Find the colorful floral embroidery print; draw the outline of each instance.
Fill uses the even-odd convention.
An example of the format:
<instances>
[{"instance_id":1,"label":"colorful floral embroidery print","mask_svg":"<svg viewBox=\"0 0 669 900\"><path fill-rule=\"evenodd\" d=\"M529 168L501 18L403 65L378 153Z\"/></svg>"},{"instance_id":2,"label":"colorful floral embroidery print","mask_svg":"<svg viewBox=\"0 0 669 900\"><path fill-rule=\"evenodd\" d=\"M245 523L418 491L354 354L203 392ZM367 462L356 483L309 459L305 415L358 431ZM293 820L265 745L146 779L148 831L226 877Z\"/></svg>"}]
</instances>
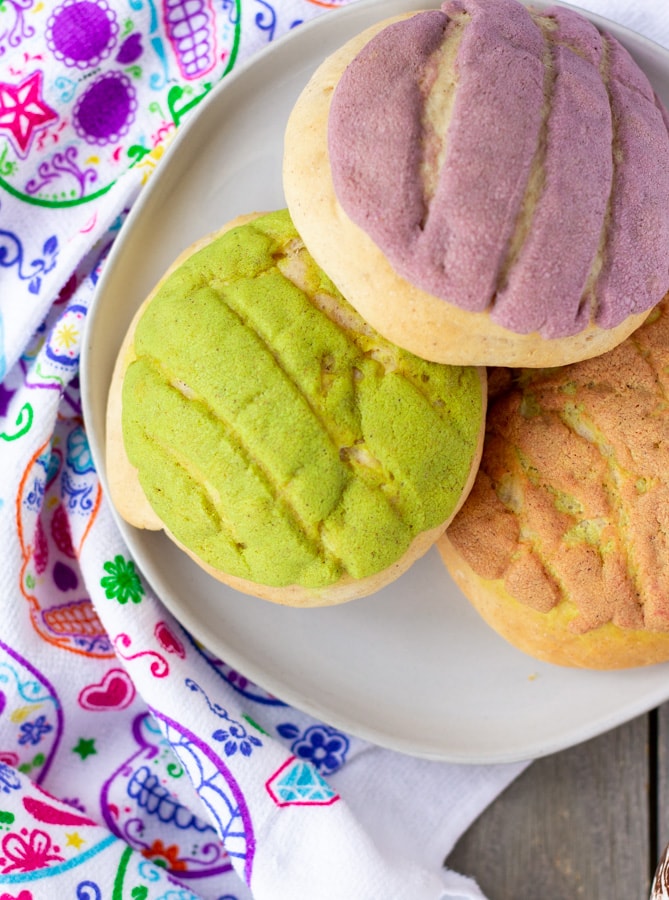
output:
<instances>
[{"instance_id":1,"label":"colorful floral embroidery print","mask_svg":"<svg viewBox=\"0 0 669 900\"><path fill-rule=\"evenodd\" d=\"M134 603L140 603L145 591L132 560L125 559L122 555L118 554L113 561L104 562L103 569L110 574L101 579L100 583L105 592L106 598L115 599L121 604L125 604L130 600Z\"/></svg>"},{"instance_id":2,"label":"colorful floral embroidery print","mask_svg":"<svg viewBox=\"0 0 669 900\"><path fill-rule=\"evenodd\" d=\"M85 474L94 471L94 467L86 433L81 426L77 426L67 437L67 461L69 466L78 474Z\"/></svg>"},{"instance_id":3,"label":"colorful floral embroidery print","mask_svg":"<svg viewBox=\"0 0 669 900\"><path fill-rule=\"evenodd\" d=\"M143 856L151 860L154 864L170 870L174 872L185 871L187 868L187 863L182 859L180 859L180 851L178 845L165 846L162 840L156 839L150 846L141 851Z\"/></svg>"},{"instance_id":4,"label":"colorful floral embroidery print","mask_svg":"<svg viewBox=\"0 0 669 900\"><path fill-rule=\"evenodd\" d=\"M251 756L254 747L262 747L262 741L253 734L250 734L242 723L232 718L226 709L210 700L206 692L191 678L186 678L185 685L192 691L199 691L205 699L210 710L220 719L224 719L229 724L224 728L218 728L211 734L212 740L222 742L225 756L234 756L238 751L243 756Z\"/></svg>"},{"instance_id":5,"label":"colorful floral embroidery print","mask_svg":"<svg viewBox=\"0 0 669 900\"><path fill-rule=\"evenodd\" d=\"M321 774L328 775L338 770L345 762L350 743L346 735L329 726L321 724L312 725L301 734L297 726L291 723L283 723L276 728L278 732L283 738L294 739L291 745L291 751L296 757L311 762Z\"/></svg>"},{"instance_id":6,"label":"colorful floral embroidery print","mask_svg":"<svg viewBox=\"0 0 669 900\"><path fill-rule=\"evenodd\" d=\"M0 857L0 864L2 873L7 874L15 872L27 872L48 867L51 862L64 862L64 857L60 855L60 847L52 844L51 837L45 832L39 829L34 829L29 833L24 827L20 833L10 833L3 838L1 846L4 857Z\"/></svg>"},{"instance_id":7,"label":"colorful floral embroidery print","mask_svg":"<svg viewBox=\"0 0 669 900\"><path fill-rule=\"evenodd\" d=\"M28 289L31 294L37 295L42 285L42 276L54 269L56 264L59 251L58 238L54 235L49 236L42 245L43 258L34 258L27 262L24 245L20 237L10 230L0 229L0 240L3 246L0 255L0 267L8 269L16 267L16 274L20 280L28 282ZM0 168L3 154L0 153ZM0 120L2 116L2 109L0 105Z\"/></svg>"},{"instance_id":8,"label":"colorful floral embroidery print","mask_svg":"<svg viewBox=\"0 0 669 900\"><path fill-rule=\"evenodd\" d=\"M212 822L198 816L190 806L193 788L170 743L163 735L157 722L145 712L134 718L132 730L136 751L122 761L104 784L100 797L100 807L106 824L111 832L124 840L129 846L182 880L189 879L189 883L202 884L204 879L216 879L232 871L232 864Z\"/></svg>"},{"instance_id":9,"label":"colorful floral embroidery print","mask_svg":"<svg viewBox=\"0 0 669 900\"><path fill-rule=\"evenodd\" d=\"M216 729L211 736L213 740L223 743L223 751L227 757L233 756L238 752L247 757L251 756L254 747L261 747L262 743L260 739L249 733L244 724L231 718L228 712L217 703L212 702L202 687L190 678L186 678L185 683L190 690L201 693L212 713L227 722L226 727Z\"/></svg>"},{"instance_id":10,"label":"colorful floral embroidery print","mask_svg":"<svg viewBox=\"0 0 669 900\"><path fill-rule=\"evenodd\" d=\"M230 725L224 729L218 729L212 733L212 739L223 743L226 756L234 756L238 751L244 756L250 756L254 747L262 746L261 741L255 736L250 734L241 723L231 721Z\"/></svg>"},{"instance_id":11,"label":"colorful floral embroidery print","mask_svg":"<svg viewBox=\"0 0 669 900\"><path fill-rule=\"evenodd\" d=\"M7 794L15 790L20 790L21 786L21 781L12 767L3 762L0 762L0 791Z\"/></svg>"},{"instance_id":12,"label":"colorful floral embroidery print","mask_svg":"<svg viewBox=\"0 0 669 900\"><path fill-rule=\"evenodd\" d=\"M163 146L186 114L208 94L215 83L233 68L239 49L241 30L241 0L225 0L219 13L211 0L128 0L127 6L110 0L55 0L49 4L35 0L1 0L0 11L0 59L11 46L14 61L0 81L0 185L22 201L41 206L63 209L92 201L108 191L127 170Z\"/></svg>"},{"instance_id":13,"label":"colorful floral embroidery print","mask_svg":"<svg viewBox=\"0 0 669 900\"><path fill-rule=\"evenodd\" d=\"M21 724L20 729L21 735L18 740L19 744L25 744L29 743L36 746L41 740L43 736L53 730L53 726L47 722L45 715L40 715L33 721L28 721Z\"/></svg>"}]
</instances>

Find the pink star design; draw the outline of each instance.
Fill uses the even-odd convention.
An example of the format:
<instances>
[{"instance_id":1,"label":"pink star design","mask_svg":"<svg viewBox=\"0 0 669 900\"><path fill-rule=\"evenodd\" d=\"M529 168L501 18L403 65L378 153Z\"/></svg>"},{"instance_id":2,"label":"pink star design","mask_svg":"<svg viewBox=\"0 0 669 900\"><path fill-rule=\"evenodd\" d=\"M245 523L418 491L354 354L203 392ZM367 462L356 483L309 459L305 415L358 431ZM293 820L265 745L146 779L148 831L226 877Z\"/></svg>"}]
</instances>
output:
<instances>
[{"instance_id":1,"label":"pink star design","mask_svg":"<svg viewBox=\"0 0 669 900\"><path fill-rule=\"evenodd\" d=\"M27 77L18 85L0 82L0 130L7 130L18 146L20 154L25 156L36 130L59 117L57 112L47 105L41 97L42 85L42 72L36 71Z\"/></svg>"}]
</instances>

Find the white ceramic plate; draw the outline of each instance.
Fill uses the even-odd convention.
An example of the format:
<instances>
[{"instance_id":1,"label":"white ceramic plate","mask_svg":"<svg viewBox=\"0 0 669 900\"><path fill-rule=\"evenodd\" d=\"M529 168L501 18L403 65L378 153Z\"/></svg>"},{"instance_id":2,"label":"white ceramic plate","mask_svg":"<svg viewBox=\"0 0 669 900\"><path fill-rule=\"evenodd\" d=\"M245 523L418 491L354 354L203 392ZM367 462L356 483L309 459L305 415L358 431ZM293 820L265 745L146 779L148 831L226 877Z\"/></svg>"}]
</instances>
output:
<instances>
[{"instance_id":1,"label":"white ceramic plate","mask_svg":"<svg viewBox=\"0 0 669 900\"><path fill-rule=\"evenodd\" d=\"M576 744L654 707L669 697L669 665L606 673L562 669L537 662L510 647L480 620L445 572L435 549L393 585L373 596L342 606L304 611L281 607L238 593L210 579L160 534L136 531L119 520L119 526L139 566L165 604L191 633L220 657L273 694L334 725L388 747L429 758L468 763L502 762L537 757ZM134 311L174 257L189 243L240 213L284 207L281 177L283 129L295 99L317 65L348 38L383 17L439 4L434 0L362 0L352 6L325 15L301 27L222 81L191 115L138 201L115 243L89 317L82 369L85 414L93 453L104 483L105 406L115 356ZM669 104L669 54L650 42L592 16L625 43L645 69L663 100Z\"/></svg>"}]
</instances>

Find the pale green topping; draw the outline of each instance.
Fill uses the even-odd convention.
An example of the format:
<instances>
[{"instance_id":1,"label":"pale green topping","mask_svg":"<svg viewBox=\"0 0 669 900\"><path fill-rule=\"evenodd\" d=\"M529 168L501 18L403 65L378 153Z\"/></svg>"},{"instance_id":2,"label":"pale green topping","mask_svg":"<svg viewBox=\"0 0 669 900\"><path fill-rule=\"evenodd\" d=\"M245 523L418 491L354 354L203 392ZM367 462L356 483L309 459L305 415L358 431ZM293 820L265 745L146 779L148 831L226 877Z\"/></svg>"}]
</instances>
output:
<instances>
[{"instance_id":1,"label":"pale green topping","mask_svg":"<svg viewBox=\"0 0 669 900\"><path fill-rule=\"evenodd\" d=\"M586 543L598 547L601 551L605 548L602 542L602 534L605 528L609 525L608 520L601 518L596 519L581 520L565 532L564 536L567 543Z\"/></svg>"},{"instance_id":2,"label":"pale green topping","mask_svg":"<svg viewBox=\"0 0 669 900\"><path fill-rule=\"evenodd\" d=\"M542 483L542 480L539 472L535 465L533 465L526 455L519 449L517 453L519 463L524 474L530 483L536 486Z\"/></svg>"},{"instance_id":3,"label":"pale green topping","mask_svg":"<svg viewBox=\"0 0 669 900\"><path fill-rule=\"evenodd\" d=\"M534 395L525 392L522 396L520 407L520 413L524 418L529 419L541 414L541 407Z\"/></svg>"},{"instance_id":4,"label":"pale green topping","mask_svg":"<svg viewBox=\"0 0 669 900\"><path fill-rule=\"evenodd\" d=\"M506 472L501 475L498 481L496 488L496 492L499 499L508 509L518 514L522 508L523 502L523 484L511 473Z\"/></svg>"},{"instance_id":5,"label":"pale green topping","mask_svg":"<svg viewBox=\"0 0 669 900\"><path fill-rule=\"evenodd\" d=\"M574 497L564 492L547 485L546 488L552 494L554 503L557 510L575 517L583 515L584 509L582 503Z\"/></svg>"},{"instance_id":6,"label":"pale green topping","mask_svg":"<svg viewBox=\"0 0 669 900\"><path fill-rule=\"evenodd\" d=\"M382 570L402 556L415 536L447 519L459 499L471 467L484 412L478 371L425 362L385 341L358 316L307 254L286 212L273 213L226 233L186 261L165 283L141 317L134 338L135 361L128 368L123 387L123 432L129 458L136 467L147 498L168 529L193 552L219 570L262 584L320 586L336 582L345 572L358 579Z\"/></svg>"},{"instance_id":7,"label":"pale green topping","mask_svg":"<svg viewBox=\"0 0 669 900\"><path fill-rule=\"evenodd\" d=\"M566 425L582 438L596 446L604 456L613 456L613 450L599 429L595 426L593 422L589 421L583 408L573 403L567 403L562 413L562 418Z\"/></svg>"}]
</instances>

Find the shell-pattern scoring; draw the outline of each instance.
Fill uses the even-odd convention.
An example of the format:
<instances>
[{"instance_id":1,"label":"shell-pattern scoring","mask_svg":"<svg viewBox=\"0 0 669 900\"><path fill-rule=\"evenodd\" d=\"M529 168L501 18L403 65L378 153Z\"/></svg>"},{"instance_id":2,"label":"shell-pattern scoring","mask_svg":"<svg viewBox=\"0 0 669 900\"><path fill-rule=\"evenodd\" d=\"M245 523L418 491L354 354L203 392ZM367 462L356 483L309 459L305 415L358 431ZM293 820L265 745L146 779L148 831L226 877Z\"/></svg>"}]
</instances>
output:
<instances>
[{"instance_id":1,"label":"shell-pattern scoring","mask_svg":"<svg viewBox=\"0 0 669 900\"><path fill-rule=\"evenodd\" d=\"M447 521L460 499L478 448L484 413L480 373L474 368L445 366L426 362L384 340L363 321L310 258L284 210L228 232L182 264L148 306L134 334L134 359L125 375L123 389L123 435L129 459L136 466L147 499L171 533L190 550L218 570L262 584L301 584L306 587L334 584L345 573L357 579L380 571L401 557L417 534Z\"/></svg>"},{"instance_id":2,"label":"shell-pattern scoring","mask_svg":"<svg viewBox=\"0 0 669 900\"><path fill-rule=\"evenodd\" d=\"M423 290L470 312L488 312L493 322L516 333L561 339L581 332L592 324L608 330L659 302L669 285L669 140L665 112L650 83L623 46L573 10L557 7L539 13L514 0L455 0L389 25L373 37L346 69L334 91L329 118L329 155L335 194L346 215L376 243L400 277Z\"/></svg>"},{"instance_id":3,"label":"shell-pattern scoring","mask_svg":"<svg viewBox=\"0 0 669 900\"><path fill-rule=\"evenodd\" d=\"M571 608L570 631L581 634L610 622L625 629L669 630L669 329L669 301L666 297L651 313L645 324L614 350L598 358L563 367L544 370L490 370L490 397L482 462L472 491L448 530L448 539L479 577L502 581L512 597L544 614L564 603Z\"/></svg>"}]
</instances>

